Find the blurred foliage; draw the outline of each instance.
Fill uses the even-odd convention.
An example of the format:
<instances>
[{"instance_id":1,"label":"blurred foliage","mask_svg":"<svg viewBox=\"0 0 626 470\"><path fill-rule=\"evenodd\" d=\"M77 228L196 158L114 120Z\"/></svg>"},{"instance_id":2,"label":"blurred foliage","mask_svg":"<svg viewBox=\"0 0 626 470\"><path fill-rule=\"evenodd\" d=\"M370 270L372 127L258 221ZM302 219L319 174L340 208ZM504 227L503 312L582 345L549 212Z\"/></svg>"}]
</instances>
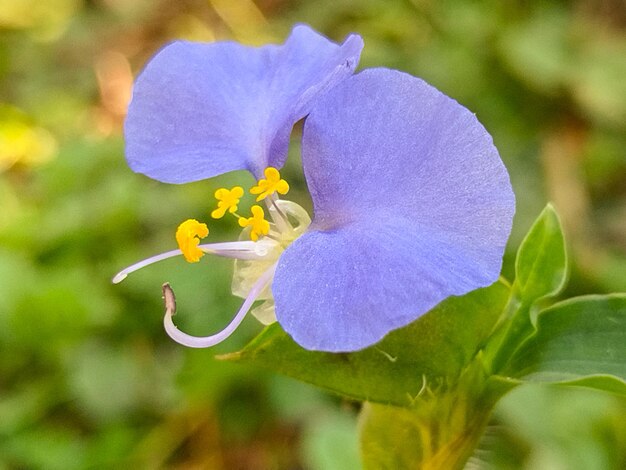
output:
<instances>
[{"instance_id":1,"label":"blurred foliage","mask_svg":"<svg viewBox=\"0 0 626 470\"><path fill-rule=\"evenodd\" d=\"M185 217L207 217L216 186L240 180L240 174L183 186L162 185L132 173L124 164L121 128L133 77L163 43L176 37L207 41L231 38L251 44L284 40L294 22L305 22L337 41L353 30L363 36L366 44L361 66L388 66L422 77L475 112L492 135L510 172L517 197L518 211L504 272L512 278L514 250L547 199L553 201L562 217L574 266L566 296L624 290L626 283L626 9L622 0L547 1L395 0L176 0L0 0L0 468L64 469L133 466L140 468L354 468L356 456L355 410L310 387L257 370L213 360L214 353L237 350L260 329L251 317L227 343L208 351L184 349L170 342L161 329L160 283L169 280L178 293L181 327L195 334L208 333L223 326L239 303L229 295L231 267L227 261L211 260L194 266L174 259L135 274L118 287L110 284L111 276L127 264L172 247L174 227ZM493 424L472 464L480 468L618 469L626 467L626 403L608 395L532 386L517 389L497 408ZM295 151L287 168L295 201L310 207ZM237 229L227 222L212 224L214 240L234 238Z\"/></svg>"}]
</instances>

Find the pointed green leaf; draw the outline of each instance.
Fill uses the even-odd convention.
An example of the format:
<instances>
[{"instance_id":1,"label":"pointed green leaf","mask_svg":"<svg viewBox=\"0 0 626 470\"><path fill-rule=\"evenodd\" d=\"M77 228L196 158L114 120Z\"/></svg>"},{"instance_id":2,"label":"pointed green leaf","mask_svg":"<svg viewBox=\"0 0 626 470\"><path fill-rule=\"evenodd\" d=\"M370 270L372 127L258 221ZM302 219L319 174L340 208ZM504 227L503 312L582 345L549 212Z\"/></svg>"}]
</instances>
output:
<instances>
[{"instance_id":1,"label":"pointed green leaf","mask_svg":"<svg viewBox=\"0 0 626 470\"><path fill-rule=\"evenodd\" d=\"M564 286L567 274L567 260L563 235L559 218L552 205L548 204L533 225L520 246L517 256L515 269L516 273L515 286L523 303L531 303L540 298L557 294Z\"/></svg>"},{"instance_id":2,"label":"pointed green leaf","mask_svg":"<svg viewBox=\"0 0 626 470\"><path fill-rule=\"evenodd\" d=\"M532 308L537 300L557 294L564 286L567 275L567 260L563 236L559 219L552 205L548 204L534 223L518 249L515 266L516 278L512 288L512 296L503 316L504 322L486 347L485 355L487 366L491 372L498 373L507 364L514 352L534 331L535 312Z\"/></svg>"},{"instance_id":3,"label":"pointed green leaf","mask_svg":"<svg viewBox=\"0 0 626 470\"><path fill-rule=\"evenodd\" d=\"M566 383L604 390L626 395L626 294L614 294L606 296L584 296L558 303L540 313L537 322L537 331L518 349L505 370L503 375L532 382L553 383Z\"/></svg>"},{"instance_id":4,"label":"pointed green leaf","mask_svg":"<svg viewBox=\"0 0 626 470\"><path fill-rule=\"evenodd\" d=\"M432 391L453 382L482 345L491 331L501 312L509 294L509 287L501 281L488 287L474 291L464 296L447 299L421 318L404 328L392 332L376 345L358 352L338 354L307 351L298 346L277 324L271 325L240 352L220 357L224 359L244 362L270 369L357 400L365 400L404 406L411 403L414 397L427 388Z\"/></svg>"}]
</instances>

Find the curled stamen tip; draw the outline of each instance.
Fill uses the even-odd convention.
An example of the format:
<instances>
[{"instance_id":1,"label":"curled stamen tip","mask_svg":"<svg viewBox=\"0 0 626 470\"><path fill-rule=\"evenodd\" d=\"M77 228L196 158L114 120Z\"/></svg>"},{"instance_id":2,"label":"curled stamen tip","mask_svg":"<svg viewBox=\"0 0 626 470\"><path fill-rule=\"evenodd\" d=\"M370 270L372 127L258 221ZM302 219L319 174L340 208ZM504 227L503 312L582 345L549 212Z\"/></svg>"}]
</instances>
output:
<instances>
[{"instance_id":1,"label":"curled stamen tip","mask_svg":"<svg viewBox=\"0 0 626 470\"><path fill-rule=\"evenodd\" d=\"M126 272L122 271L114 276L112 280L113 285L114 284L117 284L123 281L128 275Z\"/></svg>"},{"instance_id":2,"label":"curled stamen tip","mask_svg":"<svg viewBox=\"0 0 626 470\"><path fill-rule=\"evenodd\" d=\"M168 313L173 316L176 312L176 301L174 292L169 283L164 283L162 286L163 298L166 311Z\"/></svg>"}]
</instances>

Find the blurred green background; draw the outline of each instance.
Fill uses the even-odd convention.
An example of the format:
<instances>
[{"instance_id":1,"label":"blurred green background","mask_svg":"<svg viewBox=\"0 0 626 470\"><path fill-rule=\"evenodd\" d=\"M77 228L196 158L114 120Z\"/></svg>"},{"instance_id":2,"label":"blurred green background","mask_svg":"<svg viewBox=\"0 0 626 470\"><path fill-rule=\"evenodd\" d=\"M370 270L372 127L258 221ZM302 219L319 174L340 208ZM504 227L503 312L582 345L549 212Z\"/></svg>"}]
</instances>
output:
<instances>
[{"instance_id":1,"label":"blurred green background","mask_svg":"<svg viewBox=\"0 0 626 470\"><path fill-rule=\"evenodd\" d=\"M243 179L240 174L183 186L161 184L131 172L124 162L121 129L133 79L147 59L168 40L179 38L208 41L232 39L251 44L282 42L295 22L305 22L339 42L349 32L360 32L366 43L360 67L389 66L422 77L475 112L492 135L510 172L517 198L517 214L504 270L511 277L512 256L526 230L548 200L554 201L562 217L572 258L571 280L565 296L626 290L626 4L621 0L542 1L330 0L0 0L0 469L163 468L190 469L357 469L356 405L271 373L213 360L215 353L237 350L261 329L250 317L229 341L211 350L188 350L170 341L162 330L161 282L170 281L179 298L178 325L193 334L208 334L223 327L240 303L230 295L230 262L207 257L195 266L175 258L132 275L120 286L109 283L113 274L134 261L175 247L173 235L177 224L189 217L208 220L215 188ZM626 469L626 402L604 393L525 386L511 393L498 407L485 438L468 468L527 469ZM293 189L289 198L311 208L299 167L296 144L286 172ZM229 219L211 224L211 241L234 239L238 231Z\"/></svg>"}]
</instances>

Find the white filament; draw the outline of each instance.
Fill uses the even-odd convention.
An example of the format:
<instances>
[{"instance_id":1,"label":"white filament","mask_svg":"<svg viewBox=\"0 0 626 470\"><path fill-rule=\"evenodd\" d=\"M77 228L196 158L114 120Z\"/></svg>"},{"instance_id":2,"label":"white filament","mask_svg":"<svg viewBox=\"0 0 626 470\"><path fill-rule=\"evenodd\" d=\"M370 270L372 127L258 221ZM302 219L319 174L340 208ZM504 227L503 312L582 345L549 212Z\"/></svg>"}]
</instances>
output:
<instances>
[{"instance_id":1,"label":"white filament","mask_svg":"<svg viewBox=\"0 0 626 470\"><path fill-rule=\"evenodd\" d=\"M274 194L265 199L269 214L277 227L279 232L286 232L293 229L286 215L283 213L278 204L280 200L277 195Z\"/></svg>"},{"instance_id":2,"label":"white filament","mask_svg":"<svg viewBox=\"0 0 626 470\"><path fill-rule=\"evenodd\" d=\"M165 299L165 305L166 309L164 319L164 327L167 333L173 340L182 345L193 348L204 348L213 346L223 341L232 334L243 320L257 298L266 286L272 281L276 267L276 263L260 276L250 290L240 309L228 325L218 333L204 337L200 337L192 336L180 331L173 323L172 317L175 313L175 304L166 294Z\"/></svg>"},{"instance_id":3,"label":"white filament","mask_svg":"<svg viewBox=\"0 0 626 470\"><path fill-rule=\"evenodd\" d=\"M246 241L226 242L222 243L204 244L197 247L206 253L224 257L246 260L256 260L263 259L269 252L271 241L261 240L258 242ZM131 273L151 264L176 256L182 255L182 250L176 249L147 258L136 263L122 270L113 277L112 282L116 284L122 281Z\"/></svg>"}]
</instances>

